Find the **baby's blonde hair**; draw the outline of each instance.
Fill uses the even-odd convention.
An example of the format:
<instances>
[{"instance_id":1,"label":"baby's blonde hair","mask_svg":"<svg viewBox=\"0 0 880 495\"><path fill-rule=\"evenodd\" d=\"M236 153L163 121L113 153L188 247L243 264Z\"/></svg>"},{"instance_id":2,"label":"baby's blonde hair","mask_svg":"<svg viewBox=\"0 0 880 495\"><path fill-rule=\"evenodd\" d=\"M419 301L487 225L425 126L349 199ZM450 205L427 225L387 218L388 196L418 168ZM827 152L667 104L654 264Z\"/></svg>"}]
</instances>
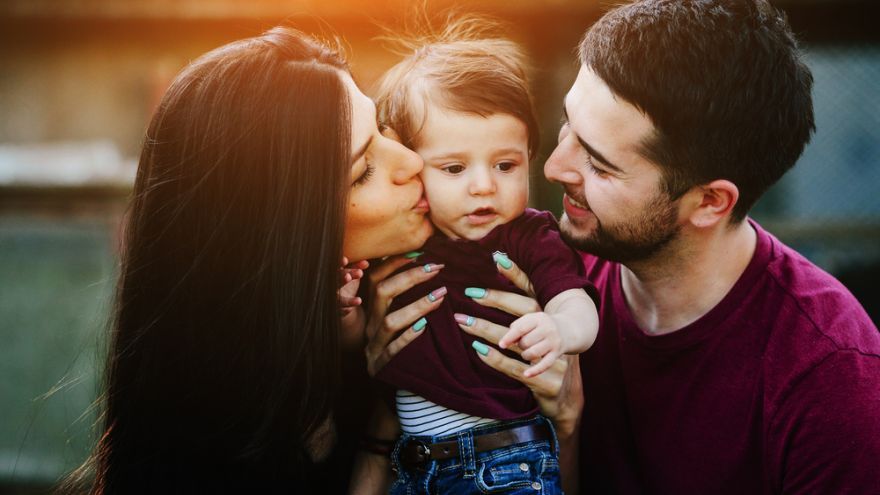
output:
<instances>
[{"instance_id":1,"label":"baby's blonde hair","mask_svg":"<svg viewBox=\"0 0 880 495\"><path fill-rule=\"evenodd\" d=\"M396 130L406 147L416 148L419 133L425 122L429 102L453 111L475 114L485 117L497 113L508 114L521 120L527 126L529 156L533 158L539 145L539 132L526 72L526 56L517 44L501 36L502 26L498 21L482 16L473 15L457 16L453 14L448 16L444 27L439 33L432 30L429 23L412 33L384 36L384 40L393 42L405 58L386 72L379 82L376 100L380 121Z\"/></svg>"}]
</instances>

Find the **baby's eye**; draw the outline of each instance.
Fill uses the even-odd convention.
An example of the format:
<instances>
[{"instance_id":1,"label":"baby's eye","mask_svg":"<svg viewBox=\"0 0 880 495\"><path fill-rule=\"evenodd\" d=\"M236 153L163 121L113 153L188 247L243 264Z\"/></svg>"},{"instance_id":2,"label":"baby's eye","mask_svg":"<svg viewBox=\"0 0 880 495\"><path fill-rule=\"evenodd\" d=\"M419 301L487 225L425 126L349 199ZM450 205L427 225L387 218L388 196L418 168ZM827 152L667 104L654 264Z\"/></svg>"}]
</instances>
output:
<instances>
[{"instance_id":1,"label":"baby's eye","mask_svg":"<svg viewBox=\"0 0 880 495\"><path fill-rule=\"evenodd\" d=\"M516 165L516 163L508 161L504 161L506 162L501 162L496 165L496 166L500 171L505 172L512 170Z\"/></svg>"},{"instance_id":2,"label":"baby's eye","mask_svg":"<svg viewBox=\"0 0 880 495\"><path fill-rule=\"evenodd\" d=\"M443 168L444 171L450 174L455 175L459 174L464 171L465 167L463 165L459 164L452 164L454 165L449 165Z\"/></svg>"}]
</instances>

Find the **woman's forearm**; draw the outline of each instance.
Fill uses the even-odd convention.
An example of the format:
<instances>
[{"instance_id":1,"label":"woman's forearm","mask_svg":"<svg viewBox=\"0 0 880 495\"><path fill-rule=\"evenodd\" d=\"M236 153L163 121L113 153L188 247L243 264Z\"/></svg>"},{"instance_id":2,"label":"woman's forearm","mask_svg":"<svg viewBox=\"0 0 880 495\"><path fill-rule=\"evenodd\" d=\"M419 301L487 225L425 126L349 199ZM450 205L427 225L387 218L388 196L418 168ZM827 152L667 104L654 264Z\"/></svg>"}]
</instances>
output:
<instances>
[{"instance_id":1,"label":"woman's forearm","mask_svg":"<svg viewBox=\"0 0 880 495\"><path fill-rule=\"evenodd\" d=\"M578 418L573 421L563 421L561 425L554 421L556 428L560 449L558 457L560 469L562 485L564 493L571 494L579 494L579 488L580 424L580 419Z\"/></svg>"},{"instance_id":2,"label":"woman's forearm","mask_svg":"<svg viewBox=\"0 0 880 495\"><path fill-rule=\"evenodd\" d=\"M390 451L393 444L400 434L400 427L396 416L382 401L376 400L373 411L365 433L365 446L355 457L349 491L353 495L367 495L387 493L391 480L391 474ZM368 445L379 441L382 445Z\"/></svg>"}]
</instances>

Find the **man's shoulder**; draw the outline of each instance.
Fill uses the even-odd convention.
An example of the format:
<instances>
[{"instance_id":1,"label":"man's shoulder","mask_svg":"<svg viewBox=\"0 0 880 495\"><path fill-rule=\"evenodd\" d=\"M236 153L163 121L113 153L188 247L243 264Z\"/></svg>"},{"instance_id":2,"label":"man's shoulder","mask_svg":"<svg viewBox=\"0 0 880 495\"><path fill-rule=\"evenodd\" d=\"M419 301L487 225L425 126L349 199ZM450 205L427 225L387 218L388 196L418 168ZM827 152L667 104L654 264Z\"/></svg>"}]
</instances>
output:
<instances>
[{"instance_id":1,"label":"man's shoulder","mask_svg":"<svg viewBox=\"0 0 880 495\"><path fill-rule=\"evenodd\" d=\"M859 362L870 362L875 368L880 359L880 333L857 300L839 281L753 222L759 237L758 245L766 257L766 264L748 296L753 312L745 308L742 313L756 320L750 324L762 327L761 333L766 335L766 342L763 347L762 360L765 392L769 407L774 409L788 398L802 384L818 379L844 387L857 371ZM838 369L832 373L824 371L830 366Z\"/></svg>"},{"instance_id":2,"label":"man's shoulder","mask_svg":"<svg viewBox=\"0 0 880 495\"><path fill-rule=\"evenodd\" d=\"M799 328L803 331L817 332L819 338L827 340L832 349L856 349L863 352L880 354L880 334L860 303L844 285L793 249L758 227L759 236L764 236L770 250L769 260L765 269L767 281L763 286L767 292L776 292L779 297L773 298L778 305L775 334L785 334L782 327ZM795 334L790 337L800 337Z\"/></svg>"}]
</instances>

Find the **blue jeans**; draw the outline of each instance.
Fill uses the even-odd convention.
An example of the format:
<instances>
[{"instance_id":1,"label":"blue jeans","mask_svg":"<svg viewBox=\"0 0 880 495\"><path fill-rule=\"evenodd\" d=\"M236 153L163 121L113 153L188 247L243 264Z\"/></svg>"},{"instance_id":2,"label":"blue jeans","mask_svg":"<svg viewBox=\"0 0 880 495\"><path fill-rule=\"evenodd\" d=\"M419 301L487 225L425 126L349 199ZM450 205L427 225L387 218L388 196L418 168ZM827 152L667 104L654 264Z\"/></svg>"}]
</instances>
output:
<instances>
[{"instance_id":1,"label":"blue jeans","mask_svg":"<svg viewBox=\"0 0 880 495\"><path fill-rule=\"evenodd\" d=\"M414 436L403 435L392 452L392 463L398 475L390 489L391 495L440 494L480 494L493 493L537 495L541 494L554 495L562 493L558 460L558 443L549 420L540 415L530 419L507 421L480 426L444 436ZM485 452L475 453L473 447L474 436L522 425L546 423L553 434L552 442L544 440L513 445ZM459 457L443 460L430 460L419 466L408 469L401 465L400 452L403 444L412 438L427 443L458 441Z\"/></svg>"}]
</instances>

